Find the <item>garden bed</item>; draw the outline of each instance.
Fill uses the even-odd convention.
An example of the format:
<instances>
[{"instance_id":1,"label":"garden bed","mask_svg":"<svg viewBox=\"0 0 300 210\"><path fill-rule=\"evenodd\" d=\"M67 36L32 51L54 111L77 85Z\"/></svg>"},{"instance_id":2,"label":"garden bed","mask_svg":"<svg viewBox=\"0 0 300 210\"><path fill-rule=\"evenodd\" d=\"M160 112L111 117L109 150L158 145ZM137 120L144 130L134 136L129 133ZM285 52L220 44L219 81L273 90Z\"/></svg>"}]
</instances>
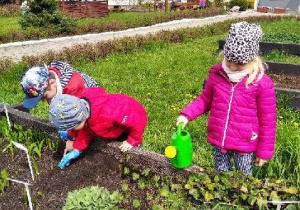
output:
<instances>
[{"instance_id":1,"label":"garden bed","mask_svg":"<svg viewBox=\"0 0 300 210\"><path fill-rule=\"evenodd\" d=\"M260 52L264 54L270 53L272 50L276 50L283 51L289 54L294 55L300 55L300 44L294 43L281 43L269 42L265 42L261 41L259 44L260 48ZM225 40L219 40L219 49L223 49L224 43L225 45Z\"/></svg>"},{"instance_id":2,"label":"garden bed","mask_svg":"<svg viewBox=\"0 0 300 210\"><path fill-rule=\"evenodd\" d=\"M134 200L140 201L139 209L149 209L153 205L151 200L147 200L147 196L151 195L154 199L158 192L154 189L150 188L144 189L139 189L137 183L133 182L129 176L125 176L119 160L103 151L108 145L99 141L95 141L91 148L85 151L82 157L65 169L60 171L56 166L63 154L63 147L58 152L53 154L51 150L45 150L40 158L36 160L36 164L39 169L39 174L35 176L37 178L32 183L26 156L24 152L16 150L13 159L10 153L0 153L1 163L0 170L6 169L10 178L16 179L31 183L30 190L34 209L49 210L60 209L64 206L68 192L90 186L97 186L106 188L111 192L118 190L122 194L122 185L128 185L128 192L130 195L128 199L124 199L119 205L118 209L132 209ZM28 209L26 196L24 193L23 185L11 182L3 195L0 195L1 199L0 205L2 209L14 209L23 210Z\"/></svg>"},{"instance_id":3,"label":"garden bed","mask_svg":"<svg viewBox=\"0 0 300 210\"><path fill-rule=\"evenodd\" d=\"M273 81L276 87L287 88L292 89L296 89L300 90L300 77L298 76L289 75L283 74L269 74L269 75Z\"/></svg>"},{"instance_id":4,"label":"garden bed","mask_svg":"<svg viewBox=\"0 0 300 210\"><path fill-rule=\"evenodd\" d=\"M246 183L242 174L216 174L210 170L193 165L183 170L178 170L172 167L167 158L160 154L136 147L126 153L122 153L119 148L121 142L116 141L111 142L96 138L92 145L84 152L80 158L64 170L58 170L57 164L61 157L64 149L63 144L56 150L44 148L40 158L35 157L33 167L39 174L35 176L35 181L32 181L26 157L23 152L15 149L13 157L9 150L0 153L1 163L0 171L7 170L9 177L31 183L30 187L34 209L61 209L69 192L74 190L96 185L106 188L111 192L119 189L124 197L118 205L119 209L151 209L155 206L159 209L180 209L193 206L189 209L210 209L216 205L221 206L218 202L225 203L219 193L226 194L223 198L235 200L238 198L243 206L254 205L267 206L266 200L277 199L277 193L283 199L297 199L298 188L291 187L281 180L269 183L271 179L261 180L249 177ZM37 129L43 132L54 141L58 141L56 131L49 121L38 118L24 112L16 110L8 106L7 108L13 131L20 131L13 125L20 124L25 128ZM1 195L1 206L5 209L28 209L24 192L22 185L10 182L10 186L6 188L5 193ZM5 116L4 107L0 105L0 114ZM12 135L17 140L24 134ZM259 193L267 190L268 194L256 193L256 186ZM4 148L9 141L4 140ZM232 194L233 190L240 193ZM217 203L209 202L216 199ZM32 138L28 141L32 141L36 138ZM247 193L253 191L253 195ZM240 199L246 199L246 203Z\"/></svg>"},{"instance_id":5,"label":"garden bed","mask_svg":"<svg viewBox=\"0 0 300 210\"><path fill-rule=\"evenodd\" d=\"M300 108L299 100L300 96L300 65L290 63L274 62L267 61L268 68L267 73L273 81L275 85L277 92L282 92L283 94L287 94L292 96L291 101L291 107L299 110ZM264 42L260 42L260 51L263 55L269 53L273 50L277 50L287 52L292 55L300 55L300 45L291 43L278 43ZM223 49L226 40L219 40L219 50Z\"/></svg>"},{"instance_id":6,"label":"garden bed","mask_svg":"<svg viewBox=\"0 0 300 210\"><path fill-rule=\"evenodd\" d=\"M135 183L129 177L124 175L124 168L127 167L141 173L145 170L149 170L153 174L171 176L175 178L186 177L192 172L198 172L202 169L196 166L192 166L184 170L177 170L172 167L167 158L162 155L139 148L134 148L127 153L122 153L119 148L121 142L116 141L112 142L105 141L102 139L94 141L92 145L83 153L81 157L67 168L63 170L58 170L57 165L63 154L64 143L61 143L58 151L54 153L48 149L44 149L40 158L35 158L34 170L39 173L35 177L35 181L32 181L25 152L15 149L13 155L8 151L0 153L1 164L0 171L6 169L10 178L32 183L30 187L34 209L62 209L68 192L80 189L84 187L97 185L106 188L110 191L120 190L125 183L129 186L130 198L126 199L120 204L120 208L131 209L133 200L141 200L140 209L149 209L153 204L151 200L148 202L146 197L150 195L154 196L159 192L151 188L143 189L139 189ZM7 107L10 119L12 122L20 124L26 128L39 129L50 138L54 141L58 141L56 132L53 126L49 121L34 117L28 113L23 112ZM23 185L11 182L10 185L1 197L0 208L7 209L28 209L26 198L23 189ZM4 109L0 105L0 113L4 114Z\"/></svg>"},{"instance_id":7,"label":"garden bed","mask_svg":"<svg viewBox=\"0 0 300 210\"><path fill-rule=\"evenodd\" d=\"M118 161L114 161L112 157L107 157L105 154L90 150L86 152L83 158L74 163L68 168L65 170L59 170L56 166L59 160L62 156L62 150L54 154L51 151L47 150L42 153L42 157L36 161L40 173L30 187L34 209L41 209L46 210L61 209L63 206L68 192L88 186L97 185L107 188L110 191L114 191L119 189L123 183L129 183L129 180L121 177L121 173L118 167ZM1 170L6 169L10 178L26 181L31 179L26 156L24 152L20 151L16 151L13 159L10 153L0 153L1 163ZM19 184L11 182L4 195L1 196L1 209L29 209L26 205L27 201L24 199L23 190L23 186ZM143 192L138 192L134 197L141 199L143 195Z\"/></svg>"}]
</instances>

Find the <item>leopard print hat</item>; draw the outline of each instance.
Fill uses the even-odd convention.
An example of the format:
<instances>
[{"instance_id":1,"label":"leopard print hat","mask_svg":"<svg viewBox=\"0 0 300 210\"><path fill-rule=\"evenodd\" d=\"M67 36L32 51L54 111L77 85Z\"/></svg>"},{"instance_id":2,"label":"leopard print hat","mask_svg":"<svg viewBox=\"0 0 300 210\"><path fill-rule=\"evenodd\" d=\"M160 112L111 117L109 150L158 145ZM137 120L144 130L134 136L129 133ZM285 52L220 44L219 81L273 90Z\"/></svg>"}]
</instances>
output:
<instances>
[{"instance_id":1,"label":"leopard print hat","mask_svg":"<svg viewBox=\"0 0 300 210\"><path fill-rule=\"evenodd\" d=\"M254 59L258 55L259 51L259 42L262 37L263 33L260 24L250 24L244 21L237 23L231 25L224 47L224 55L226 59L232 62L240 64L244 64L248 63Z\"/></svg>"}]
</instances>

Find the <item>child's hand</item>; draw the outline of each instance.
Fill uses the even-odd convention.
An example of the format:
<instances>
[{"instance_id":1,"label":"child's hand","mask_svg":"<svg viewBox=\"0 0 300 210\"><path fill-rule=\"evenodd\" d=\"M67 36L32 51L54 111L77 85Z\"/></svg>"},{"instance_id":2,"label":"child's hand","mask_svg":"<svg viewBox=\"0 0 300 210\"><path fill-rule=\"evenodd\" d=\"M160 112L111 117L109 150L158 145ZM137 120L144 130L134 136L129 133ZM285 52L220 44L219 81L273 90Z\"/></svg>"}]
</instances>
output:
<instances>
[{"instance_id":1,"label":"child's hand","mask_svg":"<svg viewBox=\"0 0 300 210\"><path fill-rule=\"evenodd\" d=\"M64 169L66 167L70 165L71 161L78 158L82 152L75 149L71 150L70 152L63 156L63 157L59 163L58 166L60 169Z\"/></svg>"},{"instance_id":2,"label":"child's hand","mask_svg":"<svg viewBox=\"0 0 300 210\"><path fill-rule=\"evenodd\" d=\"M180 115L177 119L176 127L177 125L178 127L180 123L184 123L183 124L182 128L184 128L189 121L188 118L182 115Z\"/></svg>"},{"instance_id":3,"label":"child's hand","mask_svg":"<svg viewBox=\"0 0 300 210\"><path fill-rule=\"evenodd\" d=\"M64 151L64 155L65 155L70 151L74 149L73 146L74 141L67 140L69 141L66 142L66 146Z\"/></svg>"},{"instance_id":4,"label":"child's hand","mask_svg":"<svg viewBox=\"0 0 300 210\"><path fill-rule=\"evenodd\" d=\"M263 159L259 158L256 158L255 163L256 166L262 167L268 160Z\"/></svg>"},{"instance_id":5,"label":"child's hand","mask_svg":"<svg viewBox=\"0 0 300 210\"><path fill-rule=\"evenodd\" d=\"M120 147L119 147L122 152L125 152L131 149L133 146L126 141L123 141L123 142Z\"/></svg>"}]
</instances>

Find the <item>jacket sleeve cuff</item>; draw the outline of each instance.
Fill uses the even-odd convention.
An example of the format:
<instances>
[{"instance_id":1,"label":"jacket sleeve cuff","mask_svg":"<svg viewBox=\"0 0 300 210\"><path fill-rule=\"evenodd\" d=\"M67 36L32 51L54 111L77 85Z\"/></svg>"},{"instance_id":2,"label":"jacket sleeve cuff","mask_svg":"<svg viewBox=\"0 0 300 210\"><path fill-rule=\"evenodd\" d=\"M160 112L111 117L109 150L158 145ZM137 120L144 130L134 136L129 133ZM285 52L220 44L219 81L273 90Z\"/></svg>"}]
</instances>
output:
<instances>
[{"instance_id":1,"label":"jacket sleeve cuff","mask_svg":"<svg viewBox=\"0 0 300 210\"><path fill-rule=\"evenodd\" d=\"M127 140L128 143L133 146L139 146L141 144L141 140L138 141L130 137L128 137Z\"/></svg>"},{"instance_id":2,"label":"jacket sleeve cuff","mask_svg":"<svg viewBox=\"0 0 300 210\"><path fill-rule=\"evenodd\" d=\"M257 150L256 155L258 158L268 160L273 158L274 154L274 152L266 151L258 151Z\"/></svg>"},{"instance_id":3,"label":"jacket sleeve cuff","mask_svg":"<svg viewBox=\"0 0 300 210\"><path fill-rule=\"evenodd\" d=\"M190 121L194 120L185 113L184 112L183 110L180 114L185 117Z\"/></svg>"}]
</instances>

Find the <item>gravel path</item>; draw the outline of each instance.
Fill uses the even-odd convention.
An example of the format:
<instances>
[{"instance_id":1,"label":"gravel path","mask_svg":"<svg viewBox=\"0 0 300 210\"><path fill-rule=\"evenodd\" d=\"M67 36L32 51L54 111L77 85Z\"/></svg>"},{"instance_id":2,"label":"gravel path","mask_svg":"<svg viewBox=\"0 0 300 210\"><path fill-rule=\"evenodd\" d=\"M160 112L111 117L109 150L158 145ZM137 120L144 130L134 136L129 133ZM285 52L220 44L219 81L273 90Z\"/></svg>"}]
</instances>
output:
<instances>
[{"instance_id":1,"label":"gravel path","mask_svg":"<svg viewBox=\"0 0 300 210\"><path fill-rule=\"evenodd\" d=\"M244 12L221 15L199 19L187 19L172 21L151 26L147 27L142 27L120 31L112 32L107 32L95 34L90 34L73 36L58 38L49 39L35 40L20 42L9 43L0 45L0 53L2 58L8 58L15 62L20 62L23 56L29 56L39 54L43 54L49 51L58 51L71 47L75 45L89 43L95 43L108 40L117 38L134 36L139 35L145 35L151 33L155 33L162 30L174 30L179 28L198 27L231 19L246 17L263 16L277 15L278 14L264 13L259 13L253 10L249 10Z\"/></svg>"}]
</instances>

